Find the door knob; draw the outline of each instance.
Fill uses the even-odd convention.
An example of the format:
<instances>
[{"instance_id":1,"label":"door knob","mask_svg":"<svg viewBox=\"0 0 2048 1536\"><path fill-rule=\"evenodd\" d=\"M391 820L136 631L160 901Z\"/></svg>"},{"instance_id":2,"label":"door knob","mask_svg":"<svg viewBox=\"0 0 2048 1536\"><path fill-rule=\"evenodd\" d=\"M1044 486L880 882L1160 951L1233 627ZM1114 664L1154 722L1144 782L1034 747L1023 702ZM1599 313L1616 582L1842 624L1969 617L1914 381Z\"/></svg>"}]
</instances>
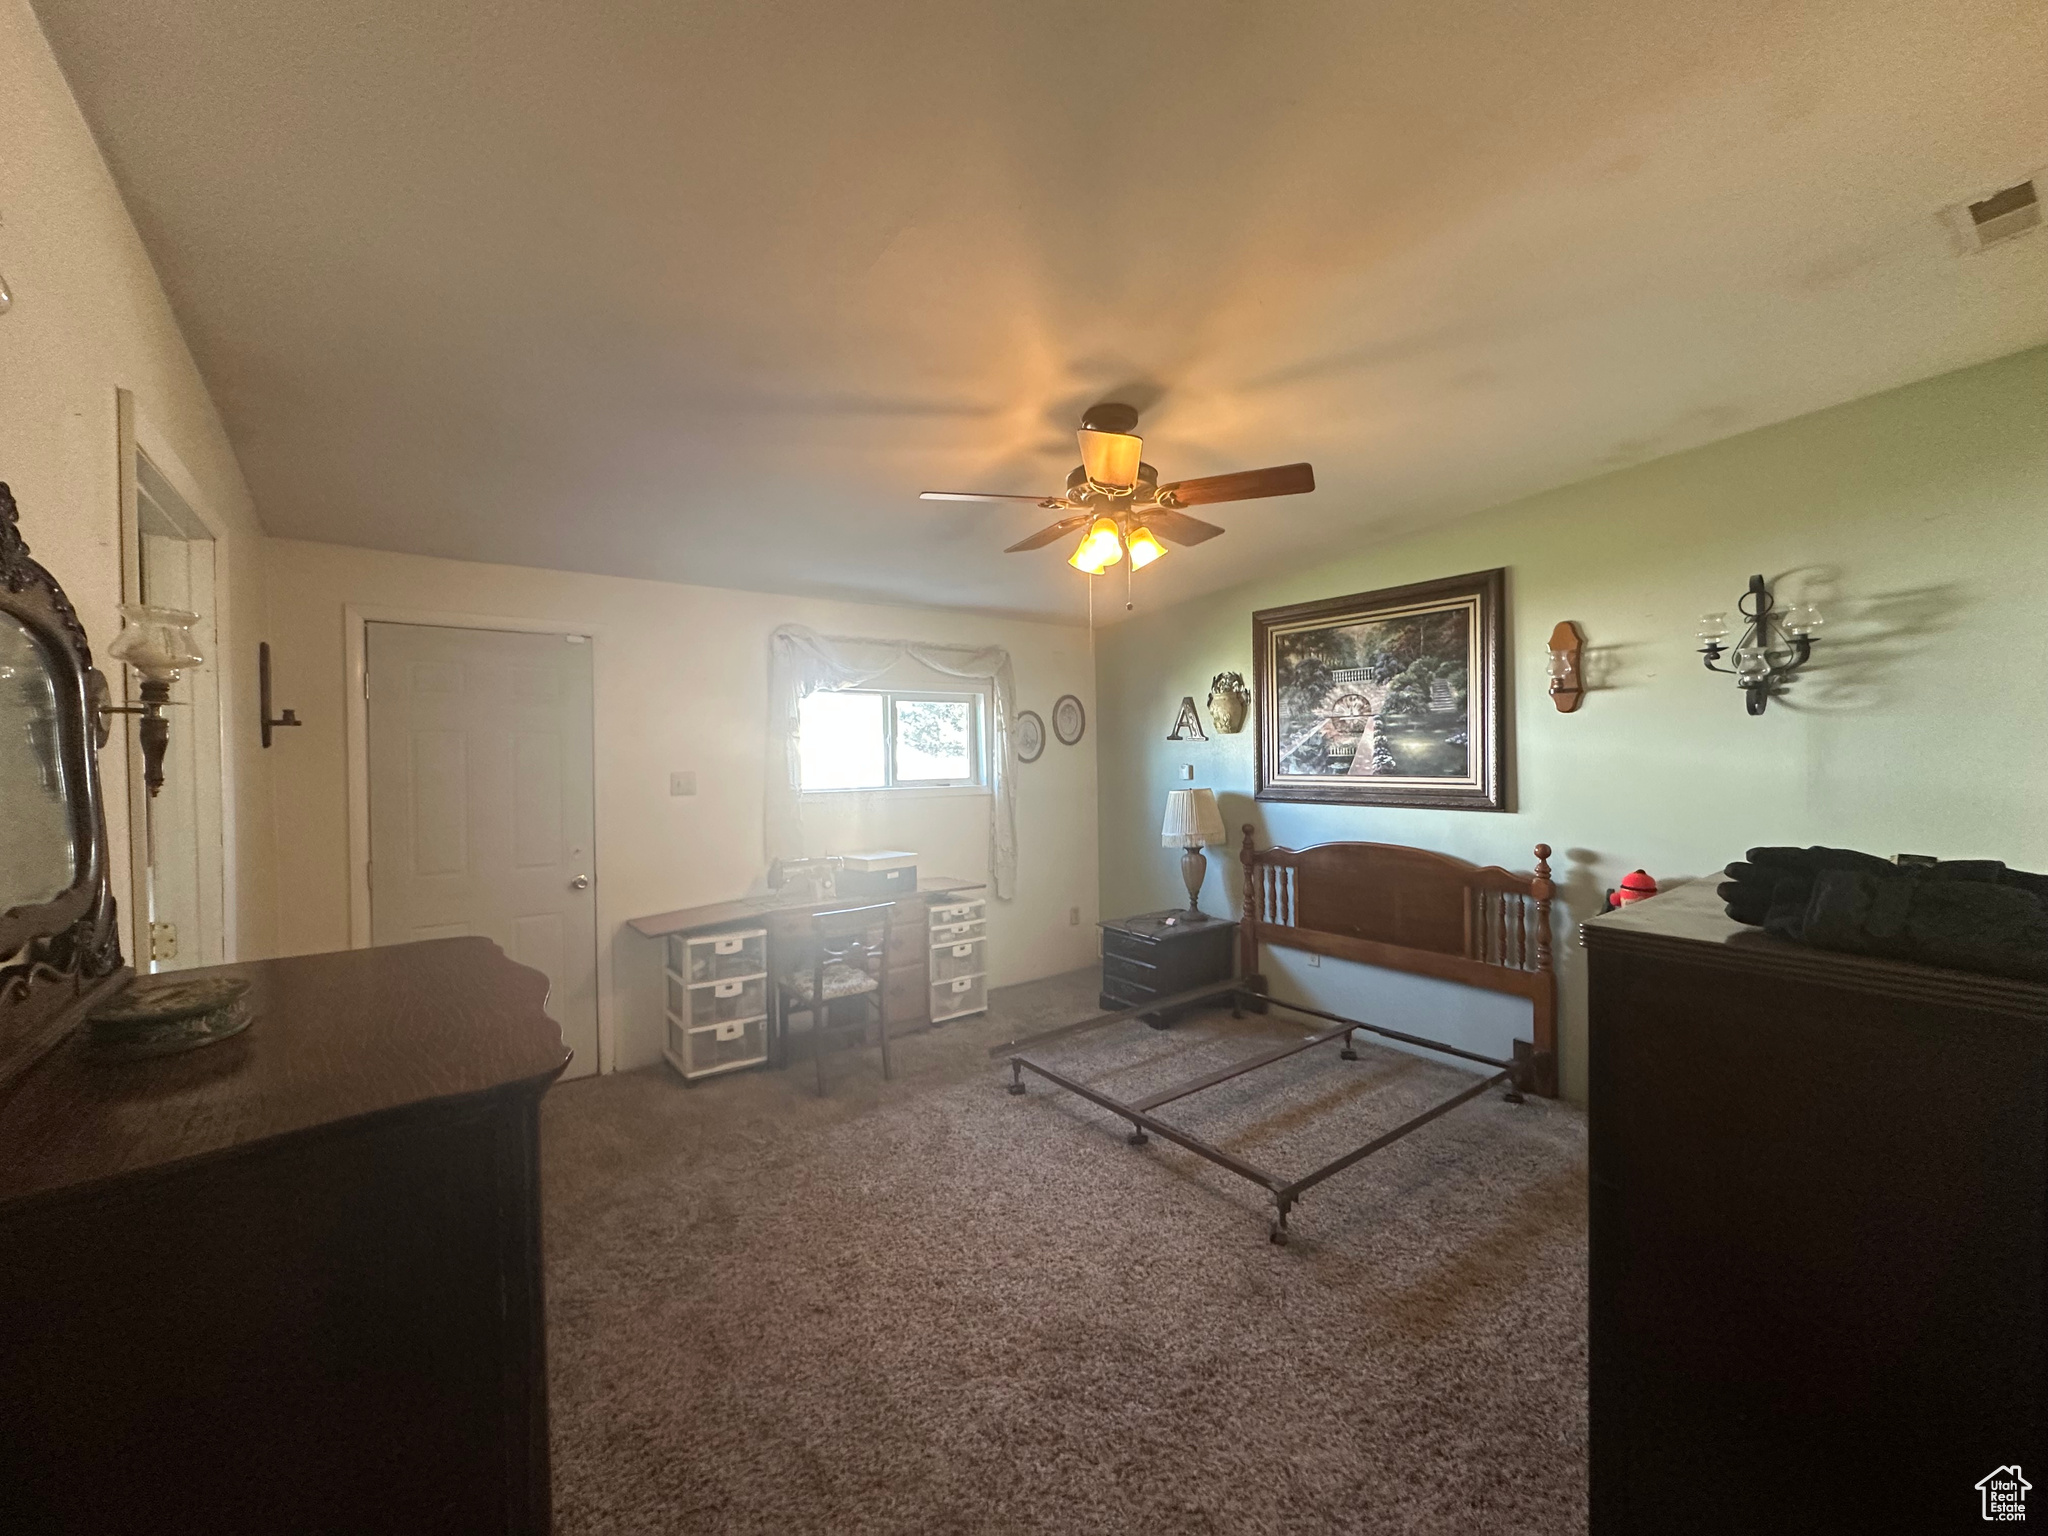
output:
<instances>
[{"instance_id":1,"label":"door knob","mask_svg":"<svg viewBox=\"0 0 2048 1536\"><path fill-rule=\"evenodd\" d=\"M589 876L578 874L569 883L569 887L573 890L583 890L588 888L590 884Z\"/></svg>"}]
</instances>

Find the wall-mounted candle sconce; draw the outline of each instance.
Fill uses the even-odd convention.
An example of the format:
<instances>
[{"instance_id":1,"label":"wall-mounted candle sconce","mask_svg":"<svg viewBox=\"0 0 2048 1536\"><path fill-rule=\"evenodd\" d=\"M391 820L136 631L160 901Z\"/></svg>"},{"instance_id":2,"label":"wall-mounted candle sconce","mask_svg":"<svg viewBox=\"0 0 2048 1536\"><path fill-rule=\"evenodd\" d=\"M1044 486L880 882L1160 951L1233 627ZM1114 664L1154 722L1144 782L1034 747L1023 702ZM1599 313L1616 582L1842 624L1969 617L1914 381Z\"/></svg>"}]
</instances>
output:
<instances>
[{"instance_id":1,"label":"wall-mounted candle sconce","mask_svg":"<svg viewBox=\"0 0 2048 1536\"><path fill-rule=\"evenodd\" d=\"M1733 668L1716 665L1727 648L1723 643L1729 632L1726 612L1702 614L1697 635L1705 642L1700 651L1709 670L1734 676L1745 693L1747 713L1755 717L1765 712L1769 697L1811 658L1814 631L1824 622L1818 608L1811 604L1792 604L1780 612L1761 574L1751 576L1749 589L1737 605L1747 624L1732 651Z\"/></svg>"},{"instance_id":2,"label":"wall-mounted candle sconce","mask_svg":"<svg viewBox=\"0 0 2048 1536\"><path fill-rule=\"evenodd\" d=\"M280 728L297 727L303 723L297 718L294 710L287 708L278 717L272 718L271 651L267 641L259 643L259 704L261 728L261 746L266 749L272 745L273 730Z\"/></svg>"},{"instance_id":3,"label":"wall-mounted candle sconce","mask_svg":"<svg viewBox=\"0 0 2048 1536\"><path fill-rule=\"evenodd\" d=\"M163 761L169 738L169 722L163 710L170 705L170 688L185 671L203 664L204 658L196 651L189 627L200 619L196 613L141 604L121 604L123 628L108 648L107 655L128 665L139 677L140 706L99 705L102 715L131 714L140 716L138 732L144 761L144 778L148 794L154 798L164 784Z\"/></svg>"},{"instance_id":4,"label":"wall-mounted candle sconce","mask_svg":"<svg viewBox=\"0 0 2048 1536\"><path fill-rule=\"evenodd\" d=\"M1566 619L1556 625L1549 641L1549 694L1559 712L1574 712L1582 702L1584 690L1581 669L1582 639L1574 623Z\"/></svg>"}]
</instances>

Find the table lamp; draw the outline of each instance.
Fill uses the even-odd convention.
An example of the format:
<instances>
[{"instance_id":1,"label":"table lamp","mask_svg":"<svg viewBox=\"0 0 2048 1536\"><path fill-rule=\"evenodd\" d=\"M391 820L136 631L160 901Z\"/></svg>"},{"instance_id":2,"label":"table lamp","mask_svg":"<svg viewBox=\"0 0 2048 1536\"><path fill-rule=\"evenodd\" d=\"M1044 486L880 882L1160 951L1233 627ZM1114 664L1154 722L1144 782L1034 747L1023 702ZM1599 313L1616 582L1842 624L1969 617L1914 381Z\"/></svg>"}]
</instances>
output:
<instances>
[{"instance_id":1,"label":"table lamp","mask_svg":"<svg viewBox=\"0 0 2048 1536\"><path fill-rule=\"evenodd\" d=\"M1202 850L1204 844L1219 844L1225 840L1225 831L1213 791L1207 788L1173 790L1169 794L1161 835L1163 846L1184 848L1180 867L1188 891L1190 914L1200 917L1199 896L1206 875L1206 857Z\"/></svg>"}]
</instances>

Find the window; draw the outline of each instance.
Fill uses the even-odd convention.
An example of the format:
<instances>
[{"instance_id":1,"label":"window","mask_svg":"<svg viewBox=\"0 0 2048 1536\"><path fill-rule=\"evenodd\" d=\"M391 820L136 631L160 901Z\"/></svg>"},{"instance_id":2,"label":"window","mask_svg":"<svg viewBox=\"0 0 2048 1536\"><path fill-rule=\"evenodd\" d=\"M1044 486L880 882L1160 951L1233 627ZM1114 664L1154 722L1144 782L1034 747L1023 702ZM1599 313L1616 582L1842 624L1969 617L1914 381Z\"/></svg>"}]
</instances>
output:
<instances>
[{"instance_id":1,"label":"window","mask_svg":"<svg viewBox=\"0 0 2048 1536\"><path fill-rule=\"evenodd\" d=\"M799 702L801 788L805 792L912 788L979 787L985 783L982 743L983 700L978 694L855 690L812 692Z\"/></svg>"}]
</instances>

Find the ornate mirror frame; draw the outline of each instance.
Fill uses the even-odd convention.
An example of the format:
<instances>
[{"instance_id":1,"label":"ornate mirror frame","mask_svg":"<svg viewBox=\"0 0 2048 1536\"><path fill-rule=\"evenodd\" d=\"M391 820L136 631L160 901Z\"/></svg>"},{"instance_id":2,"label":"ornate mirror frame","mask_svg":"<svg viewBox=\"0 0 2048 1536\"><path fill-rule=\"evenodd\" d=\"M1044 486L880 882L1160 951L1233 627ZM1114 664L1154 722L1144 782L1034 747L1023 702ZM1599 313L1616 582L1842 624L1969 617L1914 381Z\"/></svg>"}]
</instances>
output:
<instances>
[{"instance_id":1,"label":"ornate mirror frame","mask_svg":"<svg viewBox=\"0 0 2048 1536\"><path fill-rule=\"evenodd\" d=\"M0 611L21 623L37 640L49 665L57 700L58 749L70 795L74 867L72 884L49 901L0 911L0 1092L63 1038L98 996L127 977L119 943L114 902L108 883L108 849L96 753L105 740L107 681L93 665L86 634L61 586L31 555L18 530L18 509L9 487L0 482Z\"/></svg>"}]
</instances>

